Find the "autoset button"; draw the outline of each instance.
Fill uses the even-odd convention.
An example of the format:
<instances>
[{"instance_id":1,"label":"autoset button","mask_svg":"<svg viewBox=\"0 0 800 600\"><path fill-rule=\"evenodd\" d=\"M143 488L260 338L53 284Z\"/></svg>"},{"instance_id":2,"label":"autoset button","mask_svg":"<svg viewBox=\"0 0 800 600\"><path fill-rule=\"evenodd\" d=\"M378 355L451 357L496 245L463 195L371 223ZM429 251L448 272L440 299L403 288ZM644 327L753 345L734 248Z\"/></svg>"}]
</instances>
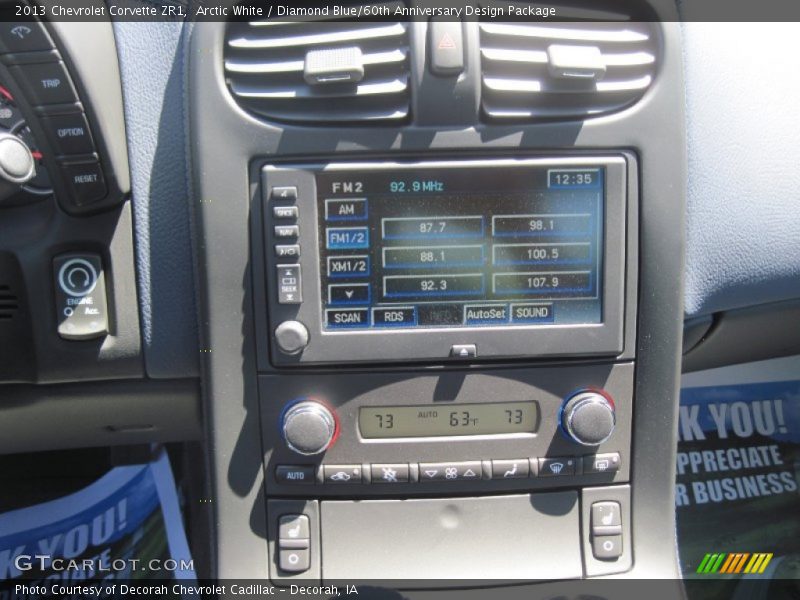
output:
<instances>
[{"instance_id":1,"label":"autoset button","mask_svg":"<svg viewBox=\"0 0 800 600\"><path fill-rule=\"evenodd\" d=\"M77 102L77 97L64 64L60 61L51 63L35 64L14 67L13 72L16 80L22 83L27 96L34 105L64 104Z\"/></svg>"},{"instance_id":2,"label":"autoset button","mask_svg":"<svg viewBox=\"0 0 800 600\"><path fill-rule=\"evenodd\" d=\"M43 117L40 121L51 143L57 154L62 155L89 154L96 152L86 117L83 113L69 114Z\"/></svg>"},{"instance_id":3,"label":"autoset button","mask_svg":"<svg viewBox=\"0 0 800 600\"><path fill-rule=\"evenodd\" d=\"M464 325L482 325L507 323L509 319L509 313L507 305L466 305L464 308Z\"/></svg>"}]
</instances>

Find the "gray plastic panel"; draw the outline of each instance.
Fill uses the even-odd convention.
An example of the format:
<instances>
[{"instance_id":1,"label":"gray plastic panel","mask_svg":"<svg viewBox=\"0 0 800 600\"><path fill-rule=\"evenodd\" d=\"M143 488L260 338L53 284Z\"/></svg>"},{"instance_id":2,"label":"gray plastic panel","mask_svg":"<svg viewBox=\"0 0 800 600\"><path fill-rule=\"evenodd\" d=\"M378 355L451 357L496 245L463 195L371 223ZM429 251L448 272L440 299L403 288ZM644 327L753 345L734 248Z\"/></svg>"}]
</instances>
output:
<instances>
[{"instance_id":1,"label":"gray plastic panel","mask_svg":"<svg viewBox=\"0 0 800 600\"><path fill-rule=\"evenodd\" d=\"M454 128L330 128L280 127L252 117L237 106L225 88L223 69L224 24L199 22L192 32L190 81L192 146L199 200L195 205L199 235L200 289L203 345L213 351L203 355L208 435L213 484L217 577L266 576L264 549L266 503L263 497L255 350L268 357L263 281L253 273L263 273L263 259L251 256L248 221L252 238L256 238L249 211L256 193L247 167L255 160L317 160L335 153L339 157L430 154L451 159L469 151L483 156L546 154L569 150L605 153L628 147L638 155L638 172L630 175L629 186L640 189L639 297L632 489L636 562L626 577L677 577L673 487L682 309L682 277L685 156L679 24L661 22L659 27L659 68L655 80L640 102L620 113L579 122L557 122ZM674 3L664 0L650 2L665 21L675 20ZM258 366L269 371L269 363Z\"/></svg>"},{"instance_id":2,"label":"gray plastic panel","mask_svg":"<svg viewBox=\"0 0 800 600\"><path fill-rule=\"evenodd\" d=\"M168 382L136 381L121 381L50 386L15 385L3 386L0 407L0 454L83 447L125 445L197 439L201 437L199 389L195 380L177 380Z\"/></svg>"},{"instance_id":3,"label":"gray plastic panel","mask_svg":"<svg viewBox=\"0 0 800 600\"><path fill-rule=\"evenodd\" d=\"M261 379L267 495L300 495L309 497L441 494L489 492L603 484L628 481L630 465L630 425L633 408L633 363L611 365L589 365L479 371L416 372L333 374L267 376ZM412 473L417 463L470 461L538 457L568 457L580 464L580 458L596 453L620 452L621 468L615 473L585 474L578 467L574 476L569 475L486 481L451 481L395 484L301 485L279 484L275 478L275 467L282 464L340 465L370 463L413 463ZM364 439L358 427L358 409L362 406L406 405L428 410L448 411L468 409L469 403L500 401L536 401L540 412L537 434L432 437L391 439ZM291 452L280 437L280 415L288 401L303 397L311 397L324 401L338 412L340 432L337 442L322 455L308 457ZM595 449L569 441L559 428L559 414L563 398L575 390L584 387L604 388L615 400L617 425L611 437Z\"/></svg>"},{"instance_id":4,"label":"gray plastic panel","mask_svg":"<svg viewBox=\"0 0 800 600\"><path fill-rule=\"evenodd\" d=\"M791 325L800 323L800 301L787 301L729 311L716 315L713 325L704 334L701 341L689 350L683 359L683 371L687 372L792 355L800 353L800 328Z\"/></svg>"},{"instance_id":5,"label":"gray plastic panel","mask_svg":"<svg viewBox=\"0 0 800 600\"><path fill-rule=\"evenodd\" d=\"M572 490L558 493L471 498L363 501L325 501L321 503L323 581L394 580L415 580L412 586L423 587L441 585L442 580L458 580L458 587L468 587L470 579L485 579L488 573L501 584L503 580L571 579L582 575L580 546L574 542L579 534L579 517L578 494ZM425 584L418 580L433 580Z\"/></svg>"}]
</instances>

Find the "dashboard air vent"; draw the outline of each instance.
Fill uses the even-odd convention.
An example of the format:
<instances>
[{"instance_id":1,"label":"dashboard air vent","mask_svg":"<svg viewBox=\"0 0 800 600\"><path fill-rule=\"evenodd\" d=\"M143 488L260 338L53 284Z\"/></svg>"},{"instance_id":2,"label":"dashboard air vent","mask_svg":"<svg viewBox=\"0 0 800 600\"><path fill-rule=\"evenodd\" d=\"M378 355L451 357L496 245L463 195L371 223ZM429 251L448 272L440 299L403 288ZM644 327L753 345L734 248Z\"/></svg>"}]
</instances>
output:
<instances>
[{"instance_id":1,"label":"dashboard air vent","mask_svg":"<svg viewBox=\"0 0 800 600\"><path fill-rule=\"evenodd\" d=\"M406 120L410 110L409 77L409 45L407 24L403 23L304 20L293 22L272 19L230 24L226 38L225 73L229 88L239 103L251 111L267 118L283 122L329 124L362 124L366 121L391 122Z\"/></svg>"},{"instance_id":2,"label":"dashboard air vent","mask_svg":"<svg viewBox=\"0 0 800 600\"><path fill-rule=\"evenodd\" d=\"M652 82L655 70L656 50L650 23L573 21L554 23L514 23L480 22L482 80L482 109L484 118L491 121L584 118L620 110L639 99Z\"/></svg>"},{"instance_id":3,"label":"dashboard air vent","mask_svg":"<svg viewBox=\"0 0 800 600\"><path fill-rule=\"evenodd\" d=\"M9 286L5 285L0 285L0 320L5 319L11 319L19 308L18 299L12 292Z\"/></svg>"}]
</instances>

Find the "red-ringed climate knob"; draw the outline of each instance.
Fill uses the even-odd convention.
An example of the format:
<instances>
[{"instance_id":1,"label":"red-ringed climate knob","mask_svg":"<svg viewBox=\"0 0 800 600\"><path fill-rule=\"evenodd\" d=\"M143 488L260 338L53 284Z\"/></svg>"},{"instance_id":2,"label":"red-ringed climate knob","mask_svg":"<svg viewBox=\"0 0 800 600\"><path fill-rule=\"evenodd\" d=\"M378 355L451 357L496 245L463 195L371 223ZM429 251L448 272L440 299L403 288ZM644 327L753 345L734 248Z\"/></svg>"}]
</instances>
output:
<instances>
[{"instance_id":1,"label":"red-ringed climate knob","mask_svg":"<svg viewBox=\"0 0 800 600\"><path fill-rule=\"evenodd\" d=\"M575 442L584 446L597 446L608 440L614 431L615 423L615 408L613 400L608 394L599 390L586 389L578 392L567 398L562 406L561 415L561 427L568 437Z\"/></svg>"}]
</instances>

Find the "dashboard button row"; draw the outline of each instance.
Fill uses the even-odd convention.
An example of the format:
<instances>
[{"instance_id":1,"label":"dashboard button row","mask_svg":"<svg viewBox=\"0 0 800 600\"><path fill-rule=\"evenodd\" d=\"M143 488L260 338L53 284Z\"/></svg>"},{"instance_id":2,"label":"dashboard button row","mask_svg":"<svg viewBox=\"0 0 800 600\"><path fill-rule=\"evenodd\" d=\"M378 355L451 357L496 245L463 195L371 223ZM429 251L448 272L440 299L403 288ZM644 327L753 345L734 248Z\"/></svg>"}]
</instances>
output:
<instances>
[{"instance_id":1,"label":"dashboard button row","mask_svg":"<svg viewBox=\"0 0 800 600\"><path fill-rule=\"evenodd\" d=\"M312 485L318 483L330 485L417 483L519 479L544 477L553 478L577 475L612 474L618 470L620 465L619 452L579 457L555 457L425 463L408 463L325 465L318 467L311 465L278 465L275 474L278 483L292 485Z\"/></svg>"},{"instance_id":2,"label":"dashboard button row","mask_svg":"<svg viewBox=\"0 0 800 600\"><path fill-rule=\"evenodd\" d=\"M61 169L72 206L77 209L84 209L105 199L108 193L104 171L98 158L98 150L79 96L66 65L42 23L32 19L28 21L4 23L0 25L0 50L12 76L22 89L24 96L39 116L38 122Z\"/></svg>"}]
</instances>

